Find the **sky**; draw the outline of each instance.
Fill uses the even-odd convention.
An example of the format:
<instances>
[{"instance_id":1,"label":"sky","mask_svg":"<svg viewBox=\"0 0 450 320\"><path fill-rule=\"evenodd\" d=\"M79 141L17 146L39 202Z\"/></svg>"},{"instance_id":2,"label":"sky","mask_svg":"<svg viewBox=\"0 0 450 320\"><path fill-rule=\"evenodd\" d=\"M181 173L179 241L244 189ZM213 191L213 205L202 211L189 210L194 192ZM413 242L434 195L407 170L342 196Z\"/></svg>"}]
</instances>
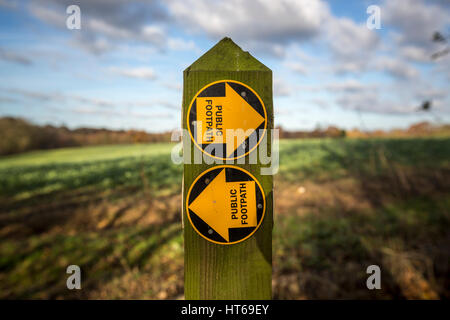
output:
<instances>
[{"instance_id":1,"label":"sky","mask_svg":"<svg viewBox=\"0 0 450 320\"><path fill-rule=\"evenodd\" d=\"M244 50L249 52L273 71L275 124L289 130L306 130L333 125L341 128L366 130L404 128L421 120L441 124L450 122L450 54L432 60L431 54L447 49L450 44L450 0L348 1L326 0L150 0L146 1L124 0L36 0L24 1L0 0L0 116L22 117L36 123L70 127L98 127L114 129L139 129L151 132L169 131L181 127L182 72L223 37L229 36ZM67 7L75 4L81 8L81 29L67 29ZM371 4L380 8L380 29L367 27L367 9ZM439 31L448 41L432 42L434 31ZM420 106L424 100L431 101L431 111L421 111Z\"/></svg>"}]
</instances>

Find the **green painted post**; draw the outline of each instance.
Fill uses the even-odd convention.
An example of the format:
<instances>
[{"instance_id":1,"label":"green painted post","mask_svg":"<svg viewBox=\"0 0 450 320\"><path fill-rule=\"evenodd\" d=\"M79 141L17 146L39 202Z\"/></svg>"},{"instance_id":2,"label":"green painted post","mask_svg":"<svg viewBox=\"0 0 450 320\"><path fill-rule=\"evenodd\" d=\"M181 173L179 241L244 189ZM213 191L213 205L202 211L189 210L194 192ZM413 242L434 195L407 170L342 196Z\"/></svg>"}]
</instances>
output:
<instances>
[{"instance_id":1,"label":"green painted post","mask_svg":"<svg viewBox=\"0 0 450 320\"><path fill-rule=\"evenodd\" d=\"M235 161L234 165L249 172L259 181L266 199L265 213L261 224L257 231L244 241L234 244L224 245L211 242L200 236L192 226L186 211L186 199L189 189L199 175L218 164L206 164L184 163L183 207L185 262L185 299L271 299L272 249L273 203L273 180L271 175L261 175L261 165L259 157L256 164L249 164L248 158L254 152L258 152L259 147L245 157L245 164L240 164ZM252 88L263 101L267 112L267 137L269 153L271 149L270 143L273 126L272 71L238 46L229 38L224 38L219 42L184 71L183 110L182 120L184 129L189 128L187 123L189 106L192 100L201 89L210 83L221 80L232 80L241 82ZM185 160L188 151L192 163L196 146L191 139L184 139Z\"/></svg>"}]
</instances>

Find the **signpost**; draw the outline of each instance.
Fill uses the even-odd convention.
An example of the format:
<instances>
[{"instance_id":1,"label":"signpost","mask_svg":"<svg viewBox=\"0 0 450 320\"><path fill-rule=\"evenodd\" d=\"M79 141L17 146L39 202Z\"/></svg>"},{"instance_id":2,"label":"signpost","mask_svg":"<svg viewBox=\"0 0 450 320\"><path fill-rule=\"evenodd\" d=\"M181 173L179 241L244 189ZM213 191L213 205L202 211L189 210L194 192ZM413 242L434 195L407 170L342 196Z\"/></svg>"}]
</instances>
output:
<instances>
[{"instance_id":1,"label":"signpost","mask_svg":"<svg viewBox=\"0 0 450 320\"><path fill-rule=\"evenodd\" d=\"M185 248L185 299L271 299L273 204L273 176L261 174L262 163L259 151L264 145L270 154L271 130L273 126L272 71L239 47L230 38L224 38L184 71L183 112L183 127L189 133L189 139L185 139L183 148L185 155L183 197L184 238ZM194 161L195 155L201 154L201 161ZM250 157L255 158L255 162L250 161Z\"/></svg>"},{"instance_id":2,"label":"signpost","mask_svg":"<svg viewBox=\"0 0 450 320\"><path fill-rule=\"evenodd\" d=\"M267 113L263 102L256 92L243 83L231 80L221 80L209 84L200 90L193 100L189 107L187 114L187 120L189 132L193 142L199 149L214 158L219 159L236 159L245 156L255 149L265 133L267 124ZM253 138L257 141L251 149L249 141ZM244 132L240 135L234 135L240 130ZM233 133L231 136L227 135L227 131ZM218 151L220 155L216 154Z\"/></svg>"},{"instance_id":3,"label":"signpost","mask_svg":"<svg viewBox=\"0 0 450 320\"><path fill-rule=\"evenodd\" d=\"M261 224L264 216L265 202L265 196L262 188L258 181L248 172L235 166L217 166L203 172L192 184L187 196L186 207L189 220L193 228L205 239L218 244L234 244L242 241L253 235Z\"/></svg>"}]
</instances>

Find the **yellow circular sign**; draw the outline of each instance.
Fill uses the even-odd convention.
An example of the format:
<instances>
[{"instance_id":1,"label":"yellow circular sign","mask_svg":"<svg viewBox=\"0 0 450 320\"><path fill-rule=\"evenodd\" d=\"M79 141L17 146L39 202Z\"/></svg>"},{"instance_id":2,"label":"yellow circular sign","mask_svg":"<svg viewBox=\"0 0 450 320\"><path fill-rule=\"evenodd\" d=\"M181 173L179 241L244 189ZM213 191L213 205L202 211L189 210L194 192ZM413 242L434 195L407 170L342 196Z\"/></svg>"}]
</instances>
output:
<instances>
[{"instance_id":1,"label":"yellow circular sign","mask_svg":"<svg viewBox=\"0 0 450 320\"><path fill-rule=\"evenodd\" d=\"M263 188L252 174L241 168L229 165L221 165L206 170L197 177L189 189L186 200L186 209L188 218L195 231L205 239L217 244L234 244L245 240L254 234L263 221L266 203Z\"/></svg>"},{"instance_id":2,"label":"yellow circular sign","mask_svg":"<svg viewBox=\"0 0 450 320\"><path fill-rule=\"evenodd\" d=\"M214 158L222 160L233 160L246 156L257 147L265 135L267 127L267 113L264 103L257 93L249 86L241 82L230 80L219 80L211 83L202 88L194 97L191 102L187 114L187 126L193 143L203 152Z\"/></svg>"}]
</instances>

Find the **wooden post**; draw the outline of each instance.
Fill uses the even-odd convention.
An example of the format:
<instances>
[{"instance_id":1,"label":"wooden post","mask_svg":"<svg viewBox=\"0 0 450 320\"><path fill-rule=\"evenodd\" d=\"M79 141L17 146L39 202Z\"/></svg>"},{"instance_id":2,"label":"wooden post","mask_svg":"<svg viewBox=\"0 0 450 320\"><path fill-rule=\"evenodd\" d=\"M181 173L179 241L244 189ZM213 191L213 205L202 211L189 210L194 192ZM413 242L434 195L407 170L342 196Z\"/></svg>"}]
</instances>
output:
<instances>
[{"instance_id":1,"label":"wooden post","mask_svg":"<svg viewBox=\"0 0 450 320\"><path fill-rule=\"evenodd\" d=\"M270 153L271 130L273 126L272 71L238 46L230 38L224 38L184 71L183 106L182 120L184 129L191 130L191 138L184 139L185 162L188 155L192 163L184 163L183 207L185 262L185 299L271 299L272 247L273 205L273 180L271 175L261 175L261 164L259 155L256 163L249 165L249 158L253 153L257 153L262 144L246 153L244 165L234 161L233 166L240 168L251 174L255 181L248 187L260 188L265 199L264 208L257 194L258 220L264 209L263 219L253 233L235 243L226 235L211 224L217 222L212 214L218 210L200 201L190 205L189 193L195 183L203 178L208 170L219 168L220 164L193 163L194 155L202 146L195 145L193 132L192 106L194 100L200 109L199 93L210 84L226 80L227 99L240 99L231 88L236 88L240 85L254 98L253 103L259 103L255 97L259 97L265 111L251 109L247 112L241 112L238 117L232 117L237 121L244 119L244 124L254 121L256 125L266 129L265 136L269 144L268 148ZM188 206L195 206L194 211L201 211L207 217L205 226L221 240L213 242L202 236L189 212ZM207 184L214 189L212 193L218 196L225 196L228 191L218 186L220 175L225 179L225 171L215 170L220 173L215 179L214 186L208 177L201 188L207 188ZM245 92L241 92L243 98L251 102ZM230 152L224 148L225 155ZM216 205L216 197L212 202ZM241 220L243 224L248 222ZM221 198L217 198L218 203Z\"/></svg>"}]
</instances>

